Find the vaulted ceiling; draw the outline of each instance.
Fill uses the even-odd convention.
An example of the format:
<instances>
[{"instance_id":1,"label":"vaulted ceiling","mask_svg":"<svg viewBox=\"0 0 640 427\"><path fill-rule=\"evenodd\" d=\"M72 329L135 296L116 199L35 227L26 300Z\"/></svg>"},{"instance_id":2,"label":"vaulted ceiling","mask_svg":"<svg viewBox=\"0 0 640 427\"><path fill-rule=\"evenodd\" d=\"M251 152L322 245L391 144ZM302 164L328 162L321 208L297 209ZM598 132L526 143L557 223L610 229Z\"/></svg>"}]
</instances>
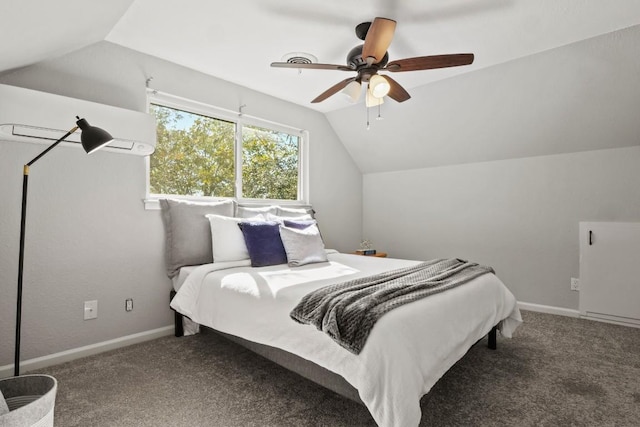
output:
<instances>
[{"instance_id":1,"label":"vaulted ceiling","mask_svg":"<svg viewBox=\"0 0 640 427\"><path fill-rule=\"evenodd\" d=\"M204 0L110 0L106 2L26 0L3 0L0 4L0 25L11 38L0 44L0 72L59 56L103 40L195 69L199 71L324 113L363 173L579 151L640 144L640 121L635 118L640 105L640 0L536 0L383 0L361 1L327 0L247 0L231 2ZM413 98L400 104L390 100L368 111L369 129L365 104L351 104L340 93L317 105L309 101L351 73L345 71L278 69L269 66L290 53L312 54L322 63L345 65L347 53L361 42L355 35L354 26L379 16L397 20L395 35L388 52L391 60L416 56L472 52L476 58L471 66L393 74L394 79L405 87Z\"/></svg>"}]
</instances>

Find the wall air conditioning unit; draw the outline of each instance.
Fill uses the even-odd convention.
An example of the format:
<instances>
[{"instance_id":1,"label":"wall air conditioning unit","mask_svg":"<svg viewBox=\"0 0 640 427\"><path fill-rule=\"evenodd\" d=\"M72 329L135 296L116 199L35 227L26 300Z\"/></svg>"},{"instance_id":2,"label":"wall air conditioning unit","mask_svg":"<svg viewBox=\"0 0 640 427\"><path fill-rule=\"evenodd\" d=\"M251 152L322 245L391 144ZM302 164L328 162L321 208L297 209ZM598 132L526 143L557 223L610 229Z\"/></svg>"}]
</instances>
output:
<instances>
[{"instance_id":1,"label":"wall air conditioning unit","mask_svg":"<svg viewBox=\"0 0 640 427\"><path fill-rule=\"evenodd\" d=\"M19 141L48 144L57 140L75 126L76 116L84 118L92 125L106 130L114 137L113 141L101 150L145 156L153 153L156 145L156 125L155 118L149 114L43 92L12 86L0 84L0 140ZM65 140L61 145L81 147L79 130Z\"/></svg>"}]
</instances>

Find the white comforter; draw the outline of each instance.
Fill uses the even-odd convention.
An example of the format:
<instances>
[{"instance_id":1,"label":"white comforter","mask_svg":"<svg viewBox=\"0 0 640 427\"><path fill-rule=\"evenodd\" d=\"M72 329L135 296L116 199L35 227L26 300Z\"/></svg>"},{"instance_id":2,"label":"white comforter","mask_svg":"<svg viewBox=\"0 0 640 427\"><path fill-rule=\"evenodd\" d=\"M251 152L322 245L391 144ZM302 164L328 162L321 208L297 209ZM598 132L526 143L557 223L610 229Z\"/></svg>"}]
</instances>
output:
<instances>
[{"instance_id":1,"label":"white comforter","mask_svg":"<svg viewBox=\"0 0 640 427\"><path fill-rule=\"evenodd\" d=\"M474 343L485 335L498 323L503 336L510 337L522 320L513 295L494 274L483 275L464 285L397 308L386 314L376 323L361 353L354 355L334 342L324 333L311 326L298 324L289 317L289 313L306 293L325 285L416 264L417 261L359 256L329 251L329 262L290 268L285 265L251 268L249 261L207 264L197 268L189 275L171 303L171 307L200 324L259 343L277 347L307 359L340 375L356 388L377 424L381 426L418 426L421 416L419 400L455 362L459 360Z\"/></svg>"}]
</instances>

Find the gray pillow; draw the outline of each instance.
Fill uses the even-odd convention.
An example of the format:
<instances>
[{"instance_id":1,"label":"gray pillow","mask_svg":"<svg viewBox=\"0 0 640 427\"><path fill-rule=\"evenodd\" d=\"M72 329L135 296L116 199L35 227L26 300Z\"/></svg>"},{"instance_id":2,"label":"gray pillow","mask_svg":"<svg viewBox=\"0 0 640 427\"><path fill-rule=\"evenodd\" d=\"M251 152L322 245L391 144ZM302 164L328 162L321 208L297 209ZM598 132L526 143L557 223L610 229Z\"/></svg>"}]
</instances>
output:
<instances>
[{"instance_id":1,"label":"gray pillow","mask_svg":"<svg viewBox=\"0 0 640 427\"><path fill-rule=\"evenodd\" d=\"M315 224L301 230L280 225L280 235L286 253L289 266L301 266L307 264L324 262L328 261L324 245L318 229Z\"/></svg>"},{"instance_id":2,"label":"gray pillow","mask_svg":"<svg viewBox=\"0 0 640 427\"><path fill-rule=\"evenodd\" d=\"M245 206L238 206L237 209L236 217L243 218L248 218L256 216L261 214L266 216L267 212L268 213L276 215L278 207L276 206L253 207Z\"/></svg>"},{"instance_id":3,"label":"gray pillow","mask_svg":"<svg viewBox=\"0 0 640 427\"><path fill-rule=\"evenodd\" d=\"M235 202L231 200L219 202L193 202L181 200L161 199L160 203L165 230L166 242L165 252L167 273L169 277L175 276L181 267L191 265L199 265L213 262L211 235L209 221L205 218L205 214L214 214L232 217L235 209Z\"/></svg>"},{"instance_id":4,"label":"gray pillow","mask_svg":"<svg viewBox=\"0 0 640 427\"><path fill-rule=\"evenodd\" d=\"M303 215L310 215L313 219L315 212L311 207L296 208L285 207L277 206L277 212L271 212L280 217L299 217Z\"/></svg>"}]
</instances>

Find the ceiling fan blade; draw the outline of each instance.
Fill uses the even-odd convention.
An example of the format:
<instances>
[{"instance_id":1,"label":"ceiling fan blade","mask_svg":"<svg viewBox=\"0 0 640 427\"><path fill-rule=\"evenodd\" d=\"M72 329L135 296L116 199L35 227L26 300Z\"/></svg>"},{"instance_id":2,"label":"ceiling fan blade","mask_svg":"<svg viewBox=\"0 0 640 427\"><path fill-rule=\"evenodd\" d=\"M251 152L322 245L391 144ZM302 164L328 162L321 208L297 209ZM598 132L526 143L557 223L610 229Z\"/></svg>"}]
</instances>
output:
<instances>
[{"instance_id":1,"label":"ceiling fan blade","mask_svg":"<svg viewBox=\"0 0 640 427\"><path fill-rule=\"evenodd\" d=\"M383 58L390 45L394 35L396 25L396 21L385 18L376 17L368 30L365 40L362 52L362 57L365 61L369 58L374 58L373 63L379 63Z\"/></svg>"},{"instance_id":2,"label":"ceiling fan blade","mask_svg":"<svg viewBox=\"0 0 640 427\"><path fill-rule=\"evenodd\" d=\"M398 102L403 102L411 98L409 94L400 84L390 77L385 75L384 78L388 81L390 85L390 89L387 95L388 96Z\"/></svg>"},{"instance_id":3,"label":"ceiling fan blade","mask_svg":"<svg viewBox=\"0 0 640 427\"><path fill-rule=\"evenodd\" d=\"M347 66L341 65L328 64L312 63L300 63L278 62L271 63L271 67L280 68L308 69L323 69L332 70L351 71L355 71L354 69Z\"/></svg>"},{"instance_id":4,"label":"ceiling fan blade","mask_svg":"<svg viewBox=\"0 0 640 427\"><path fill-rule=\"evenodd\" d=\"M352 77L344 80L331 87L310 102L313 103L318 103L324 100L338 92L348 85L351 82L356 80L356 77Z\"/></svg>"},{"instance_id":5,"label":"ceiling fan blade","mask_svg":"<svg viewBox=\"0 0 640 427\"><path fill-rule=\"evenodd\" d=\"M398 72L422 70L461 66L473 63L474 59L474 54L468 53L464 54L456 54L442 55L426 56L402 59L390 62L384 69L393 72Z\"/></svg>"}]
</instances>

